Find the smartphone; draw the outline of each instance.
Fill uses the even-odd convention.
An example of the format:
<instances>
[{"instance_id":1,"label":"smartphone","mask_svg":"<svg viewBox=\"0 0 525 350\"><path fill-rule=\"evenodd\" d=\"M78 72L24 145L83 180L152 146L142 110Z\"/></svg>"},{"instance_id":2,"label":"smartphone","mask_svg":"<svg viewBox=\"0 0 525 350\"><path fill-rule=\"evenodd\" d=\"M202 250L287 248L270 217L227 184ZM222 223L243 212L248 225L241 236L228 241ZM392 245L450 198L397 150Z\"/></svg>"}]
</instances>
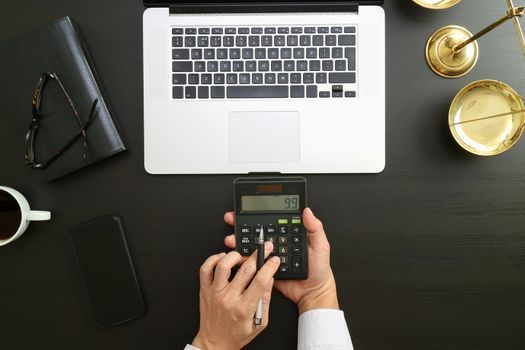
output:
<instances>
[{"instance_id":1,"label":"smartphone","mask_svg":"<svg viewBox=\"0 0 525 350\"><path fill-rule=\"evenodd\" d=\"M114 216L98 219L72 227L70 231L70 237L76 259L97 326L102 328L119 325L142 317L146 312L146 307L139 283L135 273L131 257L125 238L120 219Z\"/></svg>"}]
</instances>

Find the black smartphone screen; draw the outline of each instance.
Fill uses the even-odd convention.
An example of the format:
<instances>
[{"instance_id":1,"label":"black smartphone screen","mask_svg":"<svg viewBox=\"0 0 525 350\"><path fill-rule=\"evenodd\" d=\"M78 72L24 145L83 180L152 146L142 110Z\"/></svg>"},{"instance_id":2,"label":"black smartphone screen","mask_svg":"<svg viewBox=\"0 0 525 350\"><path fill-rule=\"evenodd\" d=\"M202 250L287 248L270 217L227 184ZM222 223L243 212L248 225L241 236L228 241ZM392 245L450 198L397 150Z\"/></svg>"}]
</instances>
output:
<instances>
[{"instance_id":1,"label":"black smartphone screen","mask_svg":"<svg viewBox=\"0 0 525 350\"><path fill-rule=\"evenodd\" d=\"M73 248L87 294L98 326L103 327L113 326L139 318L145 314L146 308L139 284L133 266L131 258L124 235L121 223L118 217L107 217L74 226L71 230L70 235Z\"/></svg>"}]
</instances>

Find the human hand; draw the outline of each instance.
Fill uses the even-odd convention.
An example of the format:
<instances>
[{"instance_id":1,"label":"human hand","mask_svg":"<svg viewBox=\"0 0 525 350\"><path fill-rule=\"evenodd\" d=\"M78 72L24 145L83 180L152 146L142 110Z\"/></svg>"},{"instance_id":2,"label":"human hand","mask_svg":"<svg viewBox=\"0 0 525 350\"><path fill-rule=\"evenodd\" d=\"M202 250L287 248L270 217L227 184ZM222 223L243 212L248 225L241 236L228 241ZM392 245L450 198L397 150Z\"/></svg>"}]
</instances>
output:
<instances>
[{"instance_id":1,"label":"human hand","mask_svg":"<svg viewBox=\"0 0 525 350\"><path fill-rule=\"evenodd\" d=\"M231 350L240 349L253 340L268 324L270 298L274 282L273 277L280 264L279 258L275 257L267 260L264 266L257 273L256 266L257 250L246 261L238 252L222 253L209 257L200 268L200 329L192 345L203 350ZM263 317L261 326L257 329L254 324L254 317L258 303L261 298L263 299ZM232 267L242 264L233 280L229 283ZM266 242L265 247L265 257L269 255L273 249L273 244Z\"/></svg>"},{"instance_id":2,"label":"human hand","mask_svg":"<svg viewBox=\"0 0 525 350\"><path fill-rule=\"evenodd\" d=\"M330 246L323 228L322 222L315 217L311 209L307 208L303 211L303 222L305 227L308 232L308 259L309 277L305 280L285 280L275 281L275 287L284 295L298 305L299 313L300 314L313 309L324 308L339 309L335 280L330 265ZM234 235L230 235L225 238L225 245L230 248L234 249L236 244ZM234 226L234 212L227 212L224 217L225 222L230 225Z\"/></svg>"}]
</instances>

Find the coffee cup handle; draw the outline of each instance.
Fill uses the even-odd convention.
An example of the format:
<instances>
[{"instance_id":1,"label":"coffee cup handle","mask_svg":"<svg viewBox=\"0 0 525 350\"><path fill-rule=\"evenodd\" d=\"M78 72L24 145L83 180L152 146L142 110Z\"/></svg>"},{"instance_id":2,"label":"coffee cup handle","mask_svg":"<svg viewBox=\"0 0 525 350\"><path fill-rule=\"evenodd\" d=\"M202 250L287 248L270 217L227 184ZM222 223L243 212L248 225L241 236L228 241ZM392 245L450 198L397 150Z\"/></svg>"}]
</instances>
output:
<instances>
[{"instance_id":1,"label":"coffee cup handle","mask_svg":"<svg viewBox=\"0 0 525 350\"><path fill-rule=\"evenodd\" d=\"M46 221L51 219L51 213L48 211L38 211L32 210L28 213L27 217L29 221Z\"/></svg>"}]
</instances>

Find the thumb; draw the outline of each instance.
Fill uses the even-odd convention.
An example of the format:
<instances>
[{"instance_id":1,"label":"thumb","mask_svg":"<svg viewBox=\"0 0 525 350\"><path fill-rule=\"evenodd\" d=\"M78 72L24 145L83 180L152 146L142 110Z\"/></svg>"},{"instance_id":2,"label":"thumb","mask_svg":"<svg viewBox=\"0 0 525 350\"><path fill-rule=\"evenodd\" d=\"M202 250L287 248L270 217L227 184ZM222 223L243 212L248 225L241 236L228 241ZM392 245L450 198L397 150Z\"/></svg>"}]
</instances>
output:
<instances>
[{"instance_id":1,"label":"thumb","mask_svg":"<svg viewBox=\"0 0 525 350\"><path fill-rule=\"evenodd\" d=\"M325 247L328 245L328 240L325 233L322 222L316 217L310 208L306 208L303 212L303 220L304 226L308 232L308 236L309 242L313 249Z\"/></svg>"}]
</instances>

